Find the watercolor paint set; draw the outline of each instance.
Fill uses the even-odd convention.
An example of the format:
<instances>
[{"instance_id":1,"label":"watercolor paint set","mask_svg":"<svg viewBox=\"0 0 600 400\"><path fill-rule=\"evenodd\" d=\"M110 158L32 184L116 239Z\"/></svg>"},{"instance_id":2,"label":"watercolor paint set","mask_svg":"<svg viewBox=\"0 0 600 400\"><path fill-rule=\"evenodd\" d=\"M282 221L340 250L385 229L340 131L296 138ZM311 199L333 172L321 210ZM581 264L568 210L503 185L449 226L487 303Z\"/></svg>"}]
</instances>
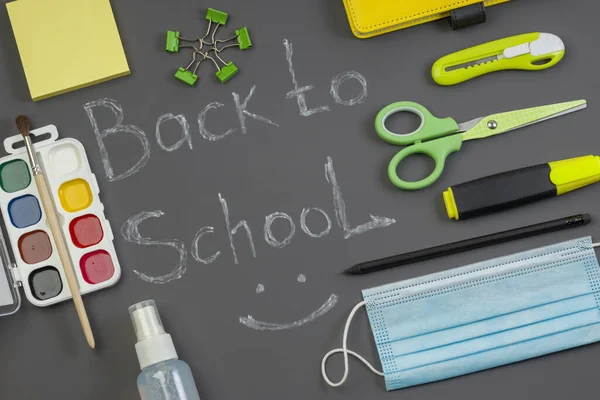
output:
<instances>
[{"instance_id":1,"label":"watercolor paint set","mask_svg":"<svg viewBox=\"0 0 600 400\"><path fill-rule=\"evenodd\" d=\"M2 230L6 234L0 234L0 260L5 268L0 268L0 316L16 312L20 305L19 287L23 287L26 298L35 306L47 306L72 298L62 265L41 202L21 135L15 135L4 140L4 148L9 155L0 159L0 208L3 220ZM99 198L99 189L95 176L92 172L83 146L79 141L70 138L58 139L58 132L55 126L50 125L30 132L35 143L33 148L39 159L58 214L61 226L82 295L114 285L120 278L121 270L114 246L112 229L104 214L104 207Z\"/></svg>"}]
</instances>

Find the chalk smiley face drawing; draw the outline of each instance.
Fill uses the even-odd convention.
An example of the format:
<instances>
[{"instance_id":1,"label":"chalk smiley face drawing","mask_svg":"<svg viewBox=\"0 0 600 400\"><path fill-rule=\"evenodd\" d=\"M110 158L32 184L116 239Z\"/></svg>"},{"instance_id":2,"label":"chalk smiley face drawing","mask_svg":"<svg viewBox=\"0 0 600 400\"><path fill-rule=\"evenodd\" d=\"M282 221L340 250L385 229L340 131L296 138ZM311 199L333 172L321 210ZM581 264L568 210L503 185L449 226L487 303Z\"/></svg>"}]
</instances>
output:
<instances>
[{"instance_id":1,"label":"chalk smiley face drawing","mask_svg":"<svg viewBox=\"0 0 600 400\"><path fill-rule=\"evenodd\" d=\"M332 309L338 303L338 296L335 294L331 294L327 300L322 305L307 316L298 320L292 322L280 323L267 322L254 319L252 316L242 317L239 318L239 322L249 328L261 331L274 331L285 330L302 326L322 316ZM303 273L297 276L297 282L301 284L306 283L306 277ZM264 285L260 284L256 287L256 293L259 294L263 293L265 289Z\"/></svg>"}]
</instances>

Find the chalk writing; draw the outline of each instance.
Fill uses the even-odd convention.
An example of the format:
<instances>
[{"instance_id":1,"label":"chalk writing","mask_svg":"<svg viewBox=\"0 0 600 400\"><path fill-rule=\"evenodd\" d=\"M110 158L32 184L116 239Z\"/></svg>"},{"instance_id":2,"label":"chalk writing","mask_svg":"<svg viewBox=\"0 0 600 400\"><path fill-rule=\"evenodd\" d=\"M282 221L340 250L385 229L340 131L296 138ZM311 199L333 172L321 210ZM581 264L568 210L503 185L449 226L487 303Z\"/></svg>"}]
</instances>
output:
<instances>
[{"instance_id":1,"label":"chalk writing","mask_svg":"<svg viewBox=\"0 0 600 400\"><path fill-rule=\"evenodd\" d=\"M226 227L230 243L230 245L233 255L235 264L239 264L235 246L233 240L233 235L236 234L239 228L242 227L245 229L251 250L254 258L256 255L256 251L255 249L251 231L246 220L241 220L232 230L231 227L228 206L226 201L219 192L218 196L222 207L222 208L225 219Z\"/></svg>"},{"instance_id":2,"label":"chalk writing","mask_svg":"<svg viewBox=\"0 0 600 400\"><path fill-rule=\"evenodd\" d=\"M337 75L332 79L330 93L336 102L336 103L341 104L347 106L351 106L362 103L366 99L367 95L367 82L365 78L359 73L355 71L347 71L341 73ZM349 100L343 100L340 98L339 91L341 84L351 79L354 79L358 81L362 87L361 93L355 97Z\"/></svg>"},{"instance_id":3,"label":"chalk writing","mask_svg":"<svg viewBox=\"0 0 600 400\"><path fill-rule=\"evenodd\" d=\"M295 233L296 228L294 223L292 219L288 214L280 212L276 212L269 215L265 218L264 232L265 236L265 241L270 245L276 248L282 248L288 245L291 241ZM284 219L288 221L290 225L290 231L287 237L282 240L277 240L274 236L272 232L271 227L273 223L276 219Z\"/></svg>"},{"instance_id":4,"label":"chalk writing","mask_svg":"<svg viewBox=\"0 0 600 400\"><path fill-rule=\"evenodd\" d=\"M159 117L157 121L156 128L156 136L157 142L162 149L171 152L178 149L183 143L187 141L190 149L192 149L192 141L191 139L189 125L185 116L180 114L176 116L172 113L168 113ZM182 138L170 146L167 146L163 143L160 130L161 125L166 122L171 120L176 120L181 127L182 131Z\"/></svg>"},{"instance_id":5,"label":"chalk writing","mask_svg":"<svg viewBox=\"0 0 600 400\"><path fill-rule=\"evenodd\" d=\"M383 228L395 223L395 219L370 215L371 221L351 228L346 206L333 166L332 158L328 156L325 168L326 180L331 184L333 196L333 206L338 225L342 230L344 239L375 229ZM290 215L280 212L275 212L265 217L264 236L265 242L269 245L276 248L282 248L290 244L296 232L295 223ZM147 218L163 216L162 210L151 213L143 212L128 219L121 231L125 239L130 242L145 245L165 245L177 248L180 254L186 254L185 245L179 240L153 241L140 235L138 231L138 225ZM331 221L325 210L315 207L303 209L300 215L302 231L310 237L319 238L329 234L332 227ZM225 227L229 241L232 256L235 264L240 264L234 240L234 236L241 227L244 231L253 257L258 257L250 226L246 220L241 220L232 228L228 204L225 198L219 192L218 197L224 217ZM210 257L201 257L200 252L200 241L207 234L217 234L217 228L210 226L204 226L198 230L192 241L191 250L192 257L197 261L203 264L211 264L221 256L221 250L214 252ZM147 275L137 273L143 280L154 283L165 283L170 280L179 278L185 271L185 257L180 256L180 264L172 273L161 277L151 277ZM311 210L320 213L326 219L327 226L321 233L314 233L306 226L306 217ZM279 239L274 236L271 227L273 222L278 219L286 220L290 226L288 235L284 239Z\"/></svg>"},{"instance_id":6,"label":"chalk writing","mask_svg":"<svg viewBox=\"0 0 600 400\"><path fill-rule=\"evenodd\" d=\"M315 238L320 238L330 233L331 227L331 221L327 213L323 210L319 208L314 207L310 208L303 208L300 218L301 225L301 229L309 236ZM308 228L307 224L306 219L310 211L316 211L322 214L325 218L327 223L327 227L319 233L315 234Z\"/></svg>"},{"instance_id":7,"label":"chalk writing","mask_svg":"<svg viewBox=\"0 0 600 400\"><path fill-rule=\"evenodd\" d=\"M166 246L171 247L178 251L179 255L179 261L175 267L170 273L161 276L153 277L133 269L133 272L145 282L157 284L164 284L172 281L176 279L180 279L186 271L186 266L187 254L184 243L180 239L160 240L154 240L141 236L138 227L140 223L149 218L158 218L164 215L163 211L157 210L158 211L148 212L144 211L137 214L132 217L122 226L121 233L126 241L146 246Z\"/></svg>"},{"instance_id":8,"label":"chalk writing","mask_svg":"<svg viewBox=\"0 0 600 400\"><path fill-rule=\"evenodd\" d=\"M123 110L120 104L115 100L109 98L99 99L99 100L87 103L83 106L87 114L95 134L99 148L106 176L110 182L122 179L132 175L138 171L146 164L150 157L150 144L144 132L136 126L132 125L122 125L124 115ZM126 171L116 176L111 165L107 150L103 140L107 137L118 133L129 133L138 139L143 149L142 157L130 168ZM116 123L113 127L100 131L98 124L93 112L95 107L104 107L109 109L116 117Z\"/></svg>"},{"instance_id":9,"label":"chalk writing","mask_svg":"<svg viewBox=\"0 0 600 400\"><path fill-rule=\"evenodd\" d=\"M234 92L232 93L238 116L241 129L243 134L247 134L246 123L246 115L256 120L269 124L276 126L280 126L279 125L267 118L250 112L246 110L248 102L254 93L257 85L253 85L248 95L245 99L243 103L240 104L240 99L238 94Z\"/></svg>"},{"instance_id":10,"label":"chalk writing","mask_svg":"<svg viewBox=\"0 0 600 400\"><path fill-rule=\"evenodd\" d=\"M286 39L284 39L283 43L286 50L286 57L290 74L292 78L294 89L286 94L287 99L297 98L298 106L300 110L300 115L305 116L309 116L319 112L329 111L329 106L322 106L315 108L309 110L306 101L306 92L315 88L311 85L299 87L296 77L292 62L293 48L292 44Z\"/></svg>"},{"instance_id":11,"label":"chalk writing","mask_svg":"<svg viewBox=\"0 0 600 400\"><path fill-rule=\"evenodd\" d=\"M110 182L126 178L138 172L150 159L150 144L143 130L136 126L123 124L124 116L123 108L116 100L105 98L84 105L98 144L106 176ZM231 213L225 197L219 192L217 196L223 215L223 225L201 227L195 234L191 242L190 251L193 259L206 266L227 257L230 249L234 264L240 264L243 255L238 253L241 249L239 241L247 241L252 257L258 257L250 226L246 220L242 219L234 225L231 221ZM317 239L330 234L334 228L345 239L376 229L386 227L397 222L392 218L370 215L370 220L362 224L352 227L346 205L334 169L331 157L327 157L325 168L325 179L331 185L333 210L339 230L333 226L330 216L322 207L303 207L299 215L300 228L307 236ZM170 247L178 252L179 259L169 273L159 276L151 276L135 268L134 273L145 282L156 284L164 284L180 278L187 272L187 251L184 242L179 239L157 240L140 235L139 226L146 219L163 217L164 213L158 210L153 212L143 211L129 218L122 226L121 233L126 241L143 246ZM183 114L167 113L159 116L154 127L158 147L168 152L174 152L186 144L193 150L192 134L187 118ZM332 78L329 93L335 103L348 107L363 103L368 96L367 79L357 71L350 70L339 73ZM140 143L143 152L140 159L126 171L116 174L111 164L105 142L106 137L119 133L133 135ZM291 245L296 232L295 213L274 212L266 216L263 229L264 239L268 246L280 249ZM285 58L294 88L285 94L286 99L295 99L301 116L306 117L331 110L327 104L310 108L307 104L307 93L316 88L312 85L300 86L293 63L293 44L284 38ZM249 328L261 331L278 331L302 326L324 315L338 303L338 296L332 293L326 302L306 317L292 322L275 323L256 320L252 316L240 317L239 322ZM270 126L279 127L278 123L269 118L250 111L249 104L255 93L257 86L253 84L244 99L237 93L232 91L233 105L236 111L240 131L245 135L248 131L248 125L254 120ZM207 125L207 116L218 118L217 111L226 105L219 102L210 102L198 114L198 131L201 138L209 142L221 140L238 132L238 127L231 127L221 132L211 132ZM101 128L94 113L96 107L105 107L114 114L116 121L111 128ZM165 124L170 121L178 122L180 131L176 141L164 140ZM228 239L230 245L215 249L206 249L209 235L222 235L224 241ZM360 86L360 91L353 97L345 93L340 96L340 89L355 80ZM286 236L278 231L277 236L273 233L273 225L278 219L290 226ZM325 222L323 228L313 226L319 222L311 219L312 229L308 225L307 218L311 213ZM297 283L305 285L307 277L301 272L296 278ZM258 295L266 290L263 284L258 284L255 289ZM241 227L246 234L244 240L237 234ZM234 240L237 236L237 247Z\"/></svg>"},{"instance_id":12,"label":"chalk writing","mask_svg":"<svg viewBox=\"0 0 600 400\"><path fill-rule=\"evenodd\" d=\"M239 318L239 322L249 328L261 331L279 331L299 327L313 321L322 316L332 309L338 303L338 295L332 294L326 302L316 310L305 318L293 322L278 324L280 323L273 323L256 320L251 316Z\"/></svg>"},{"instance_id":13,"label":"chalk writing","mask_svg":"<svg viewBox=\"0 0 600 400\"><path fill-rule=\"evenodd\" d=\"M202 258L199 254L199 247L198 243L201 238L206 234L210 233L210 234L214 233L214 227L210 226L203 227L196 233L192 242L191 252L193 257L195 260L204 264L209 264L215 261L219 256L221 252L219 251L215 252L214 254L207 258Z\"/></svg>"},{"instance_id":14,"label":"chalk writing","mask_svg":"<svg viewBox=\"0 0 600 400\"><path fill-rule=\"evenodd\" d=\"M386 227L395 223L395 219L370 215L371 221L355 227L351 229L347 215L346 206L333 167L333 161L329 156L325 165L325 175L328 182L332 185L334 202L334 206L336 217L338 224L344 231L344 238L348 239L352 236L366 232L374 229Z\"/></svg>"},{"instance_id":15,"label":"chalk writing","mask_svg":"<svg viewBox=\"0 0 600 400\"><path fill-rule=\"evenodd\" d=\"M225 132L219 135L216 135L209 132L205 125L205 120L207 112L211 110L215 110L219 108L224 106L224 104L217 102L212 102L205 107L199 114L198 119L198 124L200 133L203 138L211 141L215 141L223 138L235 132L237 130L234 128L230 128Z\"/></svg>"},{"instance_id":16,"label":"chalk writing","mask_svg":"<svg viewBox=\"0 0 600 400\"><path fill-rule=\"evenodd\" d=\"M116 100L105 98L84 105L87 114L97 139L106 175L110 182L125 178L139 171L148 161L150 157L150 145L143 130L134 125L123 125L123 110L121 106ZM168 152L172 152L178 149L185 143L192 149L192 137L189 125L185 116L181 114L168 113L160 116L157 120L155 125L156 139L159 147ZM115 176L104 140L108 136L118 133L128 133L133 135L141 142L143 153L141 158L131 167L127 171ZM334 101L345 106L353 106L364 102L367 96L367 82L364 76L358 72L350 70L335 75L331 81L330 93ZM284 38L285 55L294 88L285 95L287 99L296 98L301 115L306 117L321 112L330 111L330 106L321 106L309 109L306 99L307 92L314 89L314 85L299 86L292 60L293 52L293 46L288 40ZM248 104L256 92L257 85L252 85L248 94L242 102L238 93L232 92L233 101L238 118L239 128L244 135L248 132L247 123L247 117L279 128L279 124L264 116L248 111ZM223 139L237 132L237 128L232 127L221 133L212 133L207 127L206 120L209 110L213 112L226 105L219 102L211 102L203 108L198 115L198 129L201 137L211 142ZM180 139L171 145L166 145L162 138L161 129L164 123L175 119L180 125L182 135ZM106 107L116 116L116 124L111 128L101 130L92 110L97 107ZM361 86L361 91L355 97L348 99L342 99L339 93L340 87L351 80L356 80Z\"/></svg>"}]
</instances>

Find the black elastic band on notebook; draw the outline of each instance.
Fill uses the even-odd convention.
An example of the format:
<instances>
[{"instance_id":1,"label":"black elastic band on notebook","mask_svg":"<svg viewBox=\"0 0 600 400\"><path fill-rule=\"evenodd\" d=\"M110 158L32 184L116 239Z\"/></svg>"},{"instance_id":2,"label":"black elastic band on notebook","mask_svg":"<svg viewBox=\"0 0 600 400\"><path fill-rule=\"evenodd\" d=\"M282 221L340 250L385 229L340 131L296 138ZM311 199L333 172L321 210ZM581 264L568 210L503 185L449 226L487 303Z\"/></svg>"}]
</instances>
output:
<instances>
[{"instance_id":1,"label":"black elastic band on notebook","mask_svg":"<svg viewBox=\"0 0 600 400\"><path fill-rule=\"evenodd\" d=\"M485 7L483 2L474 4L464 7L456 9L451 11L450 22L451 26L453 30L461 29L466 27L486 22L486 14Z\"/></svg>"}]
</instances>

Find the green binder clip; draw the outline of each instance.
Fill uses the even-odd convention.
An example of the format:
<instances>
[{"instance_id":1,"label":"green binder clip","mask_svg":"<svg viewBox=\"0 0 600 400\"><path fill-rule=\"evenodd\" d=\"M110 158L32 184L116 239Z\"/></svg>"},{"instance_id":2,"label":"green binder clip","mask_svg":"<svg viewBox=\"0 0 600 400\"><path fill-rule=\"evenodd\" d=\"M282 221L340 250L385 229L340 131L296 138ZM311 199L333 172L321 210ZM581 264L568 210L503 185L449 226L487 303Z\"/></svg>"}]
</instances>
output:
<instances>
[{"instance_id":1,"label":"green binder clip","mask_svg":"<svg viewBox=\"0 0 600 400\"><path fill-rule=\"evenodd\" d=\"M175 78L193 87L198 79L197 71L199 70L200 64L208 60L212 61L212 65L217 69L216 76L221 83L226 83L239 72L238 67L232 62L228 62L222 58L221 53L229 48L238 48L242 51L253 47L247 26L234 31L236 33L225 39L220 39L216 36L217 32L221 26L226 24L228 17L227 13L210 8L208 8L205 19L209 21L207 30L204 36L193 38L188 38L181 36L179 31L167 31L166 44L166 51L172 53L188 51L191 53L191 59L187 67L183 67L179 68L175 75Z\"/></svg>"},{"instance_id":2,"label":"green binder clip","mask_svg":"<svg viewBox=\"0 0 600 400\"><path fill-rule=\"evenodd\" d=\"M211 8L208 8L207 12L206 19L210 21L218 24L225 25L228 17L228 14Z\"/></svg>"},{"instance_id":3,"label":"green binder clip","mask_svg":"<svg viewBox=\"0 0 600 400\"><path fill-rule=\"evenodd\" d=\"M217 78L219 79L221 83L225 83L231 79L231 78L237 74L238 70L238 69L233 62L229 62L222 68L217 72L216 73Z\"/></svg>"},{"instance_id":4,"label":"green binder clip","mask_svg":"<svg viewBox=\"0 0 600 400\"><path fill-rule=\"evenodd\" d=\"M198 76L190 71L185 69L181 66L176 73L175 76L177 79L193 87L198 79Z\"/></svg>"},{"instance_id":5,"label":"green binder clip","mask_svg":"<svg viewBox=\"0 0 600 400\"><path fill-rule=\"evenodd\" d=\"M244 27L240 29L235 31L237 38L238 43L241 50L244 50L249 48L252 47L252 43L250 37L247 27Z\"/></svg>"},{"instance_id":6,"label":"green binder clip","mask_svg":"<svg viewBox=\"0 0 600 400\"><path fill-rule=\"evenodd\" d=\"M179 50L179 32L175 31L169 31L171 30L167 31L166 44L166 51L169 52L178 52Z\"/></svg>"}]
</instances>

